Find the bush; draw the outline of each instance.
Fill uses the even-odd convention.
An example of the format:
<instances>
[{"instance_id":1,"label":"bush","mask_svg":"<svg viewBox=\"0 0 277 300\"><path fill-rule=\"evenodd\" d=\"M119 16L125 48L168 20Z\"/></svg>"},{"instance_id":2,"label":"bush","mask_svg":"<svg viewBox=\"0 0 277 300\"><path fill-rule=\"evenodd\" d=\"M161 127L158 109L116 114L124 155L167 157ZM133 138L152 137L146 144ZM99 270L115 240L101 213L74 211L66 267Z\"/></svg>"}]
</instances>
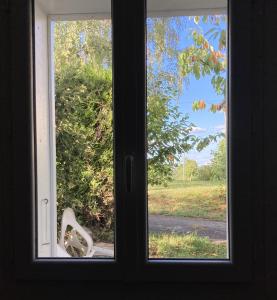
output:
<instances>
[{"instance_id":1,"label":"bush","mask_svg":"<svg viewBox=\"0 0 277 300\"><path fill-rule=\"evenodd\" d=\"M113 142L112 125L112 90L111 71L97 70L97 74L90 65L84 65L77 68L67 68L56 75L56 132L57 186L57 203L58 225L65 207L73 207L79 222L83 225L94 228L94 232L98 228L100 232L109 234L112 230L114 222L113 181L113 159L112 146Z\"/></svg>"}]
</instances>

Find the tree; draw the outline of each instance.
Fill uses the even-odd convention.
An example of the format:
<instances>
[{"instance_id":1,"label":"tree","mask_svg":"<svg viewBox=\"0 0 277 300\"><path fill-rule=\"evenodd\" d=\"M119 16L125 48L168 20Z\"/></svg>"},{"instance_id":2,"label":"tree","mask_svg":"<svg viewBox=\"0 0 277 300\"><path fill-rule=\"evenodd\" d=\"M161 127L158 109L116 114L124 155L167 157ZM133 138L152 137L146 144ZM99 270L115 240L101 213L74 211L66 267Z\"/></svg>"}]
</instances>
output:
<instances>
[{"instance_id":1,"label":"tree","mask_svg":"<svg viewBox=\"0 0 277 300\"><path fill-rule=\"evenodd\" d=\"M152 97L148 104L147 122L148 126L148 182L151 184L165 184L172 179L175 165L176 165L176 158L181 153L186 152L193 148L198 139L190 133L193 125L189 121L187 116L182 116L177 109L176 106L170 106L167 98L163 98L156 96L158 97Z\"/></svg>"},{"instance_id":2,"label":"tree","mask_svg":"<svg viewBox=\"0 0 277 300\"><path fill-rule=\"evenodd\" d=\"M192 32L192 37L194 44L182 50L179 55L179 63L181 75L186 79L191 73L197 80L204 76L212 75L211 83L216 93L223 96L222 102L216 104L216 103L211 104L210 111L214 113L218 111L223 111L225 116L227 110L226 87L227 50L226 52L227 42L227 35L225 25L227 22L227 15L220 15L218 16L212 16L194 17L194 22L198 25L200 21L204 24L210 23L213 27L204 33L201 27L196 27ZM202 110L206 108L206 103L204 99L196 99L193 104L193 110Z\"/></svg>"},{"instance_id":3,"label":"tree","mask_svg":"<svg viewBox=\"0 0 277 300\"><path fill-rule=\"evenodd\" d=\"M209 163L209 165L204 165L199 167L198 170L198 179L201 180L205 181L209 181L211 180L213 175L212 172L212 167Z\"/></svg>"},{"instance_id":4,"label":"tree","mask_svg":"<svg viewBox=\"0 0 277 300\"><path fill-rule=\"evenodd\" d=\"M177 21L181 24L177 19L173 22L168 19L158 18L153 20L152 28L149 25L148 36L148 53L149 55L147 77L148 81L147 90L148 94L147 103L148 160L148 180L150 184L165 184L172 179L174 167L179 159L180 154L188 151L194 147L200 150L213 140L217 140L215 136L209 136L203 139L198 138L192 134L192 129L194 125L189 120L188 115L182 115L175 100L178 93L178 84L175 78L175 74L178 68L177 45L176 43L179 38L174 27ZM63 74L65 65L67 71L70 65L76 70L83 65L88 64L92 66L97 70L106 69L111 69L111 48L110 21L100 20L90 20L86 21L66 22L57 22L55 30L55 62L56 74ZM175 65L174 69L168 67L168 63L174 61Z\"/></svg>"},{"instance_id":5,"label":"tree","mask_svg":"<svg viewBox=\"0 0 277 300\"><path fill-rule=\"evenodd\" d=\"M111 25L109 20L90 20L84 21L57 22L55 28L55 60L56 94L57 150L58 218L60 218L63 207L70 206L74 208L81 221L87 225L99 224L109 231L113 225L112 172L112 110ZM148 31L148 57L147 88L148 176L149 184L165 184L172 179L174 168L181 154L195 147L200 151L218 136L208 136L201 139L192 134L193 125L189 120L189 116L180 113L177 99L182 78L179 72L178 26L182 27L186 24L177 18L170 19L160 18L151 20Z\"/></svg>"},{"instance_id":6,"label":"tree","mask_svg":"<svg viewBox=\"0 0 277 300\"><path fill-rule=\"evenodd\" d=\"M55 72L58 74L63 71L64 67L72 66L76 67L86 64L92 65L94 69L111 69L112 59L111 27L111 20L92 20L86 21L71 21L55 22Z\"/></svg>"},{"instance_id":7,"label":"tree","mask_svg":"<svg viewBox=\"0 0 277 300\"><path fill-rule=\"evenodd\" d=\"M147 79L148 127L148 178L150 184L158 184L167 183L172 178L174 163L179 162L181 154L195 147L199 152L212 141L216 141L221 134L210 135L201 139L191 134L193 124L189 122L189 115L183 116L179 112L178 99L184 78L188 83L188 76L196 71L195 67L190 69L185 73L182 68L185 61L181 59L187 49L180 52L179 46L180 36L180 32L189 32L186 28L187 22L187 18L183 17L173 17L171 18L156 18L148 19L147 24ZM196 55L197 48L193 48L186 54L190 57L192 54L199 60ZM210 67L210 73L217 69L215 66L213 71ZM205 105L204 100L200 104ZM218 82L217 77L214 81Z\"/></svg>"},{"instance_id":8,"label":"tree","mask_svg":"<svg viewBox=\"0 0 277 300\"><path fill-rule=\"evenodd\" d=\"M213 153L213 156L211 164L212 176L214 180L223 181L227 180L226 179L227 165L226 145L226 139L224 138L219 142L217 150L216 149Z\"/></svg>"},{"instance_id":9,"label":"tree","mask_svg":"<svg viewBox=\"0 0 277 300\"><path fill-rule=\"evenodd\" d=\"M190 181L197 178L198 174L198 165L196 161L194 160L187 159L185 162L185 170L184 168L185 174L185 180Z\"/></svg>"}]
</instances>

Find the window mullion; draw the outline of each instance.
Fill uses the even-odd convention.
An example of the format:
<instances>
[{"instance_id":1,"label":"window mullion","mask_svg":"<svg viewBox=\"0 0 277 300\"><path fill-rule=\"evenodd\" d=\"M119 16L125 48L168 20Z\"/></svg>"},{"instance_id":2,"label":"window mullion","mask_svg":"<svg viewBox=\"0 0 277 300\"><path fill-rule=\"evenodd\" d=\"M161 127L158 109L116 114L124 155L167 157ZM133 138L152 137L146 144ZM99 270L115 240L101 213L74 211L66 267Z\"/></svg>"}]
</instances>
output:
<instances>
[{"instance_id":1,"label":"window mullion","mask_svg":"<svg viewBox=\"0 0 277 300\"><path fill-rule=\"evenodd\" d=\"M145 197L143 192L145 189L145 120L145 67L144 46L145 48L144 35L144 15L145 9L144 1L138 1L132 2L125 0L119 2L113 1L113 50L114 106L115 150L115 157L116 167L115 171L116 218L117 229L116 233L117 249L117 258L118 262L123 264L127 281L136 278L136 266L140 248L143 243L141 239L145 217L138 209L138 203L143 204Z\"/></svg>"}]
</instances>

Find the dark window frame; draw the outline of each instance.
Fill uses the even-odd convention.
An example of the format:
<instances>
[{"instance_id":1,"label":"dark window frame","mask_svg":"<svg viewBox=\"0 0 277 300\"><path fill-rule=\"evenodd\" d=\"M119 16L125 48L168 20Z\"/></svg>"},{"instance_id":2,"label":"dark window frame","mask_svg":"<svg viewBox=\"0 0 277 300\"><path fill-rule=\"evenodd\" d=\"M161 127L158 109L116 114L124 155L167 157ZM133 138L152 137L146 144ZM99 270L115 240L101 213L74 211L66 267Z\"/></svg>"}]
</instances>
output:
<instances>
[{"instance_id":1,"label":"dark window frame","mask_svg":"<svg viewBox=\"0 0 277 300\"><path fill-rule=\"evenodd\" d=\"M251 104L252 91L249 87L253 78L251 59L251 40L249 34L253 28L252 9L252 0L242 1L229 0L229 37L231 48L229 71L233 79L229 83L229 90L231 101L229 107L229 121L230 135L229 158L231 162L229 170L231 179L229 183L232 200L230 207L231 236L233 243L232 254L233 262L188 260L182 261L148 261L146 257L146 214L147 210L146 191L146 142L145 120L146 116L145 91L145 23L146 7L144 1L113 0L113 21L113 91L114 95L115 175L116 221L116 261L83 259L34 259L36 240L35 233L35 187L34 100L33 31L33 6L31 0L13 1L12 12L13 23L12 36L13 49L21 49L20 53L12 52L12 66L16 71L12 72L12 85L17 88L12 91L13 135L13 201L11 205L14 225L12 232L16 271L16 277L23 279L86 279L90 280L135 281L231 282L250 281L253 275L252 270L254 258L254 246L253 205L258 201L252 183L256 182L258 171L255 167L255 154L251 150L256 141L253 132L253 117L257 112ZM125 159L130 155L134 158L133 167L133 187L130 192L126 192ZM250 55L245 60L241 60L240 49ZM132 29L134 34L130 35Z\"/></svg>"}]
</instances>

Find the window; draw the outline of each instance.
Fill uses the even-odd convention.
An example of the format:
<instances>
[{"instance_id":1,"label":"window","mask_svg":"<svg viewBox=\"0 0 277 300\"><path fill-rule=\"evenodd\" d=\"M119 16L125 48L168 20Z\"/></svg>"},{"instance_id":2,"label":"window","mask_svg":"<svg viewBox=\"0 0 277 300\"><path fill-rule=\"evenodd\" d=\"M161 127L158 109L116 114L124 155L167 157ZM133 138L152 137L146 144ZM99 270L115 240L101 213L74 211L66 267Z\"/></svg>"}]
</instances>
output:
<instances>
[{"instance_id":1,"label":"window","mask_svg":"<svg viewBox=\"0 0 277 300\"><path fill-rule=\"evenodd\" d=\"M221 1L205 3L200 1L192 4L184 1L175 4L174 9L169 10L166 3L158 6L156 1L148 0L147 5L147 130L148 156L148 254L150 259L230 259L228 237L229 226L228 221L228 190L227 152L226 142L228 142L228 79L228 36L227 1Z\"/></svg>"},{"instance_id":2,"label":"window","mask_svg":"<svg viewBox=\"0 0 277 300\"><path fill-rule=\"evenodd\" d=\"M27 36L35 28L33 49L30 44L27 53L35 52L35 58L30 66L24 65L28 71L34 71L36 80L34 97L35 101L28 102L29 106L23 118L30 127L24 144L27 149L34 149L34 154L24 161L20 156L16 159L23 168L17 175L17 182L30 197L24 203L19 203L22 214L18 215L18 222L24 222L30 229L27 234L18 238L22 251L17 257L19 276L25 277L39 274L43 278L48 276L46 270L50 270L58 278L63 274L69 278L73 271L78 278L117 279L171 280L182 281L210 280L223 281L242 280L250 277L251 247L250 223L248 222L250 197L248 193L251 180L250 163L247 159L243 169L239 168L241 160L249 156L251 143L250 125L251 115L245 113L249 99L246 89L241 90L241 83L249 81L249 66L246 61L244 65L238 57L239 45L247 50L249 46L240 34L236 24L231 21L238 16L238 8L248 10L229 0L229 4L231 58L229 70L229 87L228 94L231 101L228 107L229 123L228 181L230 193L230 247L228 255L210 260L203 256L198 261L188 255L183 255L179 261L173 256L159 256L155 259L149 259L148 253L147 216L146 110L146 72L145 38L146 10L143 1L132 3L128 1L112 2L112 44L113 52L112 59L113 71L112 76L113 108L113 191L115 202L115 239L114 258L74 258L56 257L55 252L57 241L57 223L50 220L56 218L53 203L56 190L55 186L59 181L55 179L54 148L55 143L53 131L54 105L49 104L46 99L57 99L57 90L53 89L53 74L54 66L50 64L50 77L48 77L49 55L54 53L50 41L54 31L46 36L47 15L55 15L56 22L61 22L65 15L71 16L71 22L75 22L84 12L89 20L97 15L94 9L102 16L106 14L98 1L89 2L91 6L85 6L86 1L80 2L77 8L72 3L65 8L56 1L54 6L45 7L40 0L34 4L40 4L44 20L41 28L34 18L34 26L25 31ZM175 16L185 15L177 9L174 13L171 8L150 1L149 14L158 15L168 11ZM40 132L43 139L51 137L51 141L44 141L46 147L50 145L46 153L51 158L39 159L43 152L38 149ZM31 98L32 76L28 73L27 91L27 99ZM218 12L227 6L222 1L210 1L211 5L216 6ZM79 32L79 45L84 46L87 37L84 30ZM37 100L41 88L46 106L39 108ZM86 65L87 54L83 46L77 54ZM39 197L41 183L46 185L46 196ZM202 9L193 21L197 25L199 16L205 15ZM40 173L40 163L44 163L46 173ZM105 61L101 64L104 70L109 62ZM203 5L202 1L197 2L197 10ZM46 118L43 129L38 126ZM29 175L21 182L24 172ZM21 243L27 235L28 240L25 244ZM245 183L242 188L240 182L243 177ZM20 131L20 123L16 123L16 128ZM35 132L38 136L35 144L34 137ZM166 153L169 162L171 153ZM40 247L47 248L44 254ZM30 113L33 109L35 121ZM202 106L201 100L195 104ZM86 241L85 248L90 247ZM41 36L35 33L40 30ZM39 52L37 46L42 46ZM53 210L48 210L51 204ZM54 249L50 251L48 245ZM46 9L55 9L52 12ZM157 11L158 6L162 11Z\"/></svg>"},{"instance_id":3,"label":"window","mask_svg":"<svg viewBox=\"0 0 277 300\"><path fill-rule=\"evenodd\" d=\"M36 72L36 115L37 191L37 230L38 236L37 257L105 257L110 258L114 256L114 232L113 157L112 66L111 15L110 1L102 1L99 9L94 3L90 4L94 15L60 15L46 14L45 11L58 9L59 1L51 9L49 1L35 1L35 50L37 54L35 58Z\"/></svg>"}]
</instances>

